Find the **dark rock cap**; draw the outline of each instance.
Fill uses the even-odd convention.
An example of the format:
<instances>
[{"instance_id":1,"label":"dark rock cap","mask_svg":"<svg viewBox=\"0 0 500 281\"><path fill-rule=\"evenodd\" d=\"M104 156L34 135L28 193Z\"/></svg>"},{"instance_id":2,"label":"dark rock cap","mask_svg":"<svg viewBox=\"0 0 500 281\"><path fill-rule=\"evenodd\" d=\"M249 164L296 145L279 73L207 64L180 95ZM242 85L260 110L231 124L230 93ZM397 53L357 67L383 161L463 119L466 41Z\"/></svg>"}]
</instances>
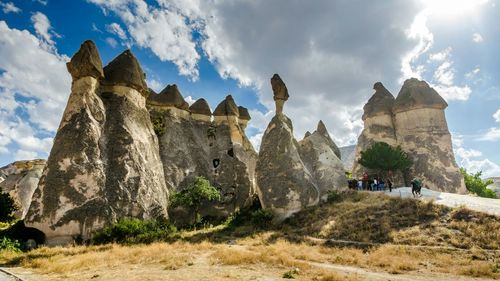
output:
<instances>
[{"instance_id":1,"label":"dark rock cap","mask_svg":"<svg viewBox=\"0 0 500 281\"><path fill-rule=\"evenodd\" d=\"M326 138L326 142L332 149L335 155L340 159L341 159L340 149L338 147L335 143L331 138L329 133L324 123L323 123L321 119L318 123L316 131L313 133L317 133Z\"/></svg>"},{"instance_id":2,"label":"dark rock cap","mask_svg":"<svg viewBox=\"0 0 500 281\"><path fill-rule=\"evenodd\" d=\"M148 88L145 81L145 75L139 63L135 57L130 50L126 50L114 59L106 66L104 68L104 73L106 81L112 84L116 84L128 86L133 88L141 92L148 92Z\"/></svg>"},{"instance_id":3,"label":"dark rock cap","mask_svg":"<svg viewBox=\"0 0 500 281\"><path fill-rule=\"evenodd\" d=\"M306 138L312 135L311 134L309 131L306 131L305 136L304 134L304 138Z\"/></svg>"},{"instance_id":4,"label":"dark rock cap","mask_svg":"<svg viewBox=\"0 0 500 281\"><path fill-rule=\"evenodd\" d=\"M101 59L96 46L92 40L86 40L81 44L80 48L73 56L70 61L66 64L67 68L71 75L74 80L84 77L89 76L99 79L104 77Z\"/></svg>"},{"instance_id":5,"label":"dark rock cap","mask_svg":"<svg viewBox=\"0 0 500 281\"><path fill-rule=\"evenodd\" d=\"M271 82L274 98L274 100L280 99L286 101L289 97L286 85L285 84L282 80L278 74L274 74L272 78L271 77Z\"/></svg>"},{"instance_id":6,"label":"dark rock cap","mask_svg":"<svg viewBox=\"0 0 500 281\"><path fill-rule=\"evenodd\" d=\"M239 110L234 100L231 95L228 95L221 103L220 102L212 114L215 116L239 116Z\"/></svg>"},{"instance_id":7,"label":"dark rock cap","mask_svg":"<svg viewBox=\"0 0 500 281\"><path fill-rule=\"evenodd\" d=\"M421 81L415 78L412 78L405 81L395 101L393 109L394 112L401 112L413 109L420 108L430 108L445 109L448 105L444 99L432 88L424 81Z\"/></svg>"},{"instance_id":8,"label":"dark rock cap","mask_svg":"<svg viewBox=\"0 0 500 281\"><path fill-rule=\"evenodd\" d=\"M189 107L189 111L192 113L206 115L211 116L211 111L209 106L206 100L202 98L199 99Z\"/></svg>"},{"instance_id":9,"label":"dark rock cap","mask_svg":"<svg viewBox=\"0 0 500 281\"><path fill-rule=\"evenodd\" d=\"M173 106L184 110L188 110L189 105L184 99L180 93L178 89L177 85L173 84L172 85L168 85L158 94L149 94L148 101L162 105L169 106Z\"/></svg>"},{"instance_id":10,"label":"dark rock cap","mask_svg":"<svg viewBox=\"0 0 500 281\"><path fill-rule=\"evenodd\" d=\"M364 113L362 119L364 120L369 117L374 116L381 114L392 114L392 109L394 105L395 99L393 95L385 88L381 82L376 82L373 87L375 90L375 92L365 105L363 109Z\"/></svg>"},{"instance_id":11,"label":"dark rock cap","mask_svg":"<svg viewBox=\"0 0 500 281\"><path fill-rule=\"evenodd\" d=\"M239 116L240 119L246 120L250 120L251 118L250 114L249 113L248 109L242 106L238 106Z\"/></svg>"}]
</instances>

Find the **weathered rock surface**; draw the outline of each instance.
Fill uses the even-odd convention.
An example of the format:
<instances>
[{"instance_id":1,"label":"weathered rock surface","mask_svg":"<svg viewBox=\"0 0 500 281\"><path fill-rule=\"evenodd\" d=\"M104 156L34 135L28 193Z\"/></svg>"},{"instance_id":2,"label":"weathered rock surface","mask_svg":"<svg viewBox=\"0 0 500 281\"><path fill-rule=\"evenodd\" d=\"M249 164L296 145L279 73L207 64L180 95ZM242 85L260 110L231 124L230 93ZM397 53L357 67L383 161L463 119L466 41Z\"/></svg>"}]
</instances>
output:
<instances>
[{"instance_id":1,"label":"weathered rock surface","mask_svg":"<svg viewBox=\"0 0 500 281\"><path fill-rule=\"evenodd\" d=\"M353 165L353 175L359 178L366 169L357 163L361 153L375 142L385 142L393 146L400 145L413 159L414 165L406 179L407 184L414 176L424 180L424 186L434 190L459 193L466 192L464 181L460 173L453 154L451 139L444 112L447 104L441 96L424 81L413 78L405 81L396 99L378 82L374 85L375 93L365 106L363 118L365 127L358 139L356 151L356 160ZM404 184L402 174L395 174L393 181L396 185Z\"/></svg>"},{"instance_id":2,"label":"weathered rock surface","mask_svg":"<svg viewBox=\"0 0 500 281\"><path fill-rule=\"evenodd\" d=\"M498 198L499 197L500 199L500 177L492 177L487 179L487 180L491 180L494 182L486 187L495 192Z\"/></svg>"},{"instance_id":3,"label":"weathered rock surface","mask_svg":"<svg viewBox=\"0 0 500 281\"><path fill-rule=\"evenodd\" d=\"M352 171L353 164L355 159L356 147L356 145L352 145L348 146L340 147L339 148L341 155L341 160L343 164L346 171Z\"/></svg>"},{"instance_id":4,"label":"weathered rock surface","mask_svg":"<svg viewBox=\"0 0 500 281\"><path fill-rule=\"evenodd\" d=\"M291 120L283 114L277 114L270 122L263 136L256 168L257 184L259 192L259 197L263 208L272 210L275 214L277 220L282 220L299 211L305 207L314 205L318 203L320 198L320 191L314 182L313 177L302 160L299 151L299 145L293 135L293 129Z\"/></svg>"},{"instance_id":5,"label":"weathered rock surface","mask_svg":"<svg viewBox=\"0 0 500 281\"><path fill-rule=\"evenodd\" d=\"M232 97L228 96L217 107L212 118L209 104L203 99L199 99L190 107L189 111L176 107L170 103L158 103L153 99L148 99L148 106L152 119L164 124L165 132L159 136L160 148L160 153L167 185L176 191L182 190L195 180L195 176L205 176L221 193L223 199L219 202L206 202L200 211L201 216L224 217L250 204L255 193L255 185L254 172L257 155L245 134L244 129L250 117L246 109L236 105ZM171 210L171 220L179 222L185 221L185 217L192 218L181 209ZM243 114L242 119L239 115L240 110Z\"/></svg>"},{"instance_id":6,"label":"weathered rock surface","mask_svg":"<svg viewBox=\"0 0 500 281\"><path fill-rule=\"evenodd\" d=\"M354 178L361 179L364 172L373 173L368 169L360 165L358 161L361 156L361 152L367 149L376 142L384 142L392 146L398 146L397 142L392 110L395 102L394 96L379 82L375 83L373 88L375 92L365 105L363 109L364 111L362 118L364 122L364 128L358 139L355 156L355 160L352 166L352 173ZM395 185L403 185L403 177L398 173L394 173L392 180Z\"/></svg>"},{"instance_id":7,"label":"weathered rock surface","mask_svg":"<svg viewBox=\"0 0 500 281\"><path fill-rule=\"evenodd\" d=\"M327 200L328 192L332 190L337 190L345 188L347 179L345 175L345 170L342 162L340 159L340 151L331 138L322 121L319 121L317 130L310 135L299 142L299 152L302 160L313 177L320 193L320 198L323 200Z\"/></svg>"},{"instance_id":8,"label":"weathered rock surface","mask_svg":"<svg viewBox=\"0 0 500 281\"><path fill-rule=\"evenodd\" d=\"M48 244L67 244L77 237L88 239L94 231L112 223L123 217L135 217L142 218L167 217L167 203L168 191L165 185L159 154L158 143L150 121L143 94L147 91L143 73L137 61L130 51L126 51L116 58L103 69L74 75L70 97L54 141L47 163L25 220L26 226L37 228L46 234ZM100 59L95 45L85 42L68 65L68 70L81 69L93 69L100 65ZM105 79L97 80L94 73L105 73Z\"/></svg>"},{"instance_id":9,"label":"weathered rock surface","mask_svg":"<svg viewBox=\"0 0 500 281\"><path fill-rule=\"evenodd\" d=\"M14 200L19 208L15 214L15 218L23 220L31 203L32 196L38 185L39 180L42 174L46 161L42 159L35 159L37 160L16 161L4 167L0 168L0 176L2 179L0 182L0 189L4 192L9 193Z\"/></svg>"},{"instance_id":10,"label":"weathered rock surface","mask_svg":"<svg viewBox=\"0 0 500 281\"><path fill-rule=\"evenodd\" d=\"M322 121L319 122L317 130L312 133L306 133L305 138L299 143L294 139L292 121L282 113L284 102L289 98L287 89L280 76L276 74L270 79L276 103L276 114L269 124L262 138L256 170L258 193L263 208L272 210L275 214L277 221L282 220L305 207L317 204L321 198L325 199L329 191L346 187L345 171L340 158L340 151L331 138Z\"/></svg>"},{"instance_id":11,"label":"weathered rock surface","mask_svg":"<svg viewBox=\"0 0 500 281\"><path fill-rule=\"evenodd\" d=\"M425 82L413 78L405 81L396 99L393 110L397 141L401 146L414 160L414 165L409 177L418 177L424 180L424 186L434 190L458 193L466 193L464 180L455 161L451 139L446 120L444 110L448 105L441 96Z\"/></svg>"}]
</instances>

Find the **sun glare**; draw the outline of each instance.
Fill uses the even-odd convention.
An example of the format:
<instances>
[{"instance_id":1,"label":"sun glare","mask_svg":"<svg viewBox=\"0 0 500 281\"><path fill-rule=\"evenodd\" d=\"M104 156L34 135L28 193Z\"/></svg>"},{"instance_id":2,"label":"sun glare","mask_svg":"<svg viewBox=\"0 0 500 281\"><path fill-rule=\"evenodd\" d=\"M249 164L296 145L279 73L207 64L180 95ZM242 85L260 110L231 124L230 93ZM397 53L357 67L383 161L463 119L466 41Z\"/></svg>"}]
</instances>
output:
<instances>
[{"instance_id":1,"label":"sun glare","mask_svg":"<svg viewBox=\"0 0 500 281\"><path fill-rule=\"evenodd\" d=\"M430 15L445 19L452 19L468 14L472 13L476 11L478 7L489 2L489 0L422 0L426 10Z\"/></svg>"}]
</instances>

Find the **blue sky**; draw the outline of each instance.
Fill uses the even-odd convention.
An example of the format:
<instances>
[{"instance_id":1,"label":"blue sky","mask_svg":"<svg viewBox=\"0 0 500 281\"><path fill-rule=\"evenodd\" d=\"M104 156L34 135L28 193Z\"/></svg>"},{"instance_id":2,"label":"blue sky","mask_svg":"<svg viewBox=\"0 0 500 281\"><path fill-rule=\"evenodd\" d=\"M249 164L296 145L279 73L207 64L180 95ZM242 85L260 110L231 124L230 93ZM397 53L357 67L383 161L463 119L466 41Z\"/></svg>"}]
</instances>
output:
<instances>
[{"instance_id":1,"label":"blue sky","mask_svg":"<svg viewBox=\"0 0 500 281\"><path fill-rule=\"evenodd\" d=\"M296 137L301 138L307 130L313 130L320 119L324 121L334 140L341 146L355 143L363 125L361 119L363 105L373 93L372 85L380 80L396 97L404 80L411 77L425 79L449 102L446 114L458 164L472 171L482 170L486 176L500 176L500 82L499 78L500 48L500 9L498 1L488 0L341 1L257 0L216 1L212 0L89 0L85 1L41 0L0 0L0 167L16 160L47 157L70 91L71 79L64 66L85 39L92 39L97 45L104 64L129 47L137 57L146 73L148 85L158 91L168 84L177 84L188 102L204 96L213 109L227 94L232 94L238 104L248 107L253 118L246 132L257 148L274 108L269 80L273 73L279 73L289 88L290 98L285 107L285 113L293 120Z\"/></svg>"}]
</instances>

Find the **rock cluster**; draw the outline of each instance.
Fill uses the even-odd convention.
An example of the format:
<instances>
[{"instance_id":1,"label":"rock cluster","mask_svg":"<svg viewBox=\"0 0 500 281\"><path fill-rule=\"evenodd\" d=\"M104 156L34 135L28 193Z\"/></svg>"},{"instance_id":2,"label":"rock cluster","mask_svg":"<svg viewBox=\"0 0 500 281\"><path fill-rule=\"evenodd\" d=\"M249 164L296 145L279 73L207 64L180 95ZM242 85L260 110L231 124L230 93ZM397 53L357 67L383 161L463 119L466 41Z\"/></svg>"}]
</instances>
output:
<instances>
[{"instance_id":1,"label":"rock cluster","mask_svg":"<svg viewBox=\"0 0 500 281\"><path fill-rule=\"evenodd\" d=\"M306 207L317 204L321 199L326 197L328 191L345 187L345 171L339 158L340 154L339 150L330 137L323 123L319 121L318 128L313 134L308 134L300 143L294 138L292 122L283 112L284 103L288 98L288 90L279 75L275 74L271 79L276 107L276 114L267 127L262 138L256 170L257 185L259 197L263 207L274 212L277 220L281 220Z\"/></svg>"},{"instance_id":2,"label":"rock cluster","mask_svg":"<svg viewBox=\"0 0 500 281\"><path fill-rule=\"evenodd\" d=\"M147 104L153 123L162 126L161 130L157 131L160 145L160 154L163 165L163 170L167 184L173 191L180 191L193 182L196 176L203 176L209 180L212 185L219 189L222 197L219 202L206 203L200 210L201 216L224 217L250 204L255 193L255 184L254 173L257 154L245 134L244 130L250 118L247 108L237 106L230 94L217 106L212 115L210 108L205 99L199 99L189 107L182 97L176 85L170 85L158 94L150 93ZM171 210L171 218L175 221L181 221L187 217L182 215L182 209Z\"/></svg>"},{"instance_id":3,"label":"rock cluster","mask_svg":"<svg viewBox=\"0 0 500 281\"><path fill-rule=\"evenodd\" d=\"M167 217L167 207L168 193L164 179L158 144L146 107L146 86L140 65L130 51L126 51L113 60L103 69L98 52L93 42L86 40L67 65L73 79L71 93L42 176L25 220L27 226L37 228L45 233L48 244L62 244L70 242L77 237L88 239L94 231L125 217L152 218Z\"/></svg>"},{"instance_id":4,"label":"rock cluster","mask_svg":"<svg viewBox=\"0 0 500 281\"><path fill-rule=\"evenodd\" d=\"M4 167L0 168L0 190L3 192L9 193L14 200L17 206L19 207L15 214L15 218L22 220L25 216L31 203L32 196L37 187L44 168L46 161L42 159L35 159L37 160L17 161L12 163Z\"/></svg>"},{"instance_id":5,"label":"rock cluster","mask_svg":"<svg viewBox=\"0 0 500 281\"><path fill-rule=\"evenodd\" d=\"M356 159L360 158L360 152L367 148L374 142L385 142L391 145L399 145L412 157L414 164L406 180L416 177L423 179L425 187L436 190L459 193L466 193L464 181L454 158L451 139L446 120L444 110L448 105L441 96L424 81L413 78L405 81L396 99L379 82L375 84L375 93L365 106L363 118L365 127L358 140ZM359 178L365 169L355 162L353 168L353 174Z\"/></svg>"}]
</instances>

